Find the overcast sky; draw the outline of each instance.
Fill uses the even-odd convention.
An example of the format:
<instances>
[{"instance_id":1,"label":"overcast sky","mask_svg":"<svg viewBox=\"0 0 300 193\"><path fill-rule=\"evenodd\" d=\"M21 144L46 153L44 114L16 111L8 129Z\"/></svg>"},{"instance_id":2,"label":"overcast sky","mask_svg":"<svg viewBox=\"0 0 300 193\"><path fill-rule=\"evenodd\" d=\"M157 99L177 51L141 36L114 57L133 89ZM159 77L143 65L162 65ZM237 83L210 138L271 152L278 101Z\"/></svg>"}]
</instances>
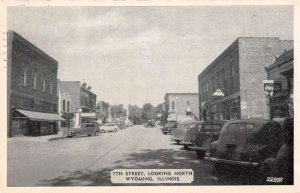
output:
<instances>
[{"instance_id":1,"label":"overcast sky","mask_svg":"<svg viewBox=\"0 0 300 193\"><path fill-rule=\"evenodd\" d=\"M147 101L155 105L162 102L166 92L198 92L197 83L197 75L238 37L280 37L280 39L293 39L293 8L289 6L233 6L219 7L195 6L193 7L13 7L8 9L8 28L15 31L41 49L59 62L58 78L62 80L85 80L87 84L92 86L92 91L97 94L97 100L103 100L112 104L136 104L140 106Z\"/></svg>"}]
</instances>

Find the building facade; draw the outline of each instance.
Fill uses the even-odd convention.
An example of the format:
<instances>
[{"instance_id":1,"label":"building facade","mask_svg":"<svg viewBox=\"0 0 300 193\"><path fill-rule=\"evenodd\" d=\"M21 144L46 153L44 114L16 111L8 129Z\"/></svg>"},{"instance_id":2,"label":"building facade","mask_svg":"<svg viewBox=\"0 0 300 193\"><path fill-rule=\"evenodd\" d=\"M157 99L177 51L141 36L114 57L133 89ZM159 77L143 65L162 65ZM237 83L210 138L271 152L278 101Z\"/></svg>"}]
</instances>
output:
<instances>
[{"instance_id":1,"label":"building facade","mask_svg":"<svg viewBox=\"0 0 300 193\"><path fill-rule=\"evenodd\" d=\"M273 93L269 98L270 118L287 117L293 117L294 115L293 89L294 89L293 83L294 79L294 50L292 49L290 50L285 50L280 56L276 56L276 60L273 64L266 67L266 69L268 76L268 80L273 80L275 83L280 85L280 90Z\"/></svg>"},{"instance_id":2,"label":"building facade","mask_svg":"<svg viewBox=\"0 0 300 193\"><path fill-rule=\"evenodd\" d=\"M263 80L267 79L267 74L264 68L266 64L270 64L274 62L274 56L280 54L286 49L291 49L293 46L293 41L281 40L278 38L272 38L254 37L252 38L239 38L232 43L229 47L201 72L198 77L200 113L200 117L202 120L213 119L226 119L257 118L270 118L267 105L267 99L266 94L263 90Z\"/></svg>"},{"instance_id":3,"label":"building facade","mask_svg":"<svg viewBox=\"0 0 300 193\"><path fill-rule=\"evenodd\" d=\"M8 136L23 135L40 135L57 133L57 121L62 121L63 119L58 116L57 76L58 62L41 50L27 40L22 37L14 31L9 31L8 34L8 91Z\"/></svg>"},{"instance_id":4,"label":"building facade","mask_svg":"<svg viewBox=\"0 0 300 193\"><path fill-rule=\"evenodd\" d=\"M62 93L66 93L70 96L69 111L75 112L80 110L83 112L96 112L96 98L97 98L96 94L91 91L91 87L86 85L88 84L84 82L82 84L81 81L60 81L60 85L61 91ZM65 107L67 110L68 108L67 103Z\"/></svg>"},{"instance_id":5,"label":"building facade","mask_svg":"<svg viewBox=\"0 0 300 193\"><path fill-rule=\"evenodd\" d=\"M166 111L168 115L167 120L174 120L181 121L193 119L191 120L197 120L199 117L199 108L198 93L166 93L165 98L164 96L165 104L165 111Z\"/></svg>"}]
</instances>

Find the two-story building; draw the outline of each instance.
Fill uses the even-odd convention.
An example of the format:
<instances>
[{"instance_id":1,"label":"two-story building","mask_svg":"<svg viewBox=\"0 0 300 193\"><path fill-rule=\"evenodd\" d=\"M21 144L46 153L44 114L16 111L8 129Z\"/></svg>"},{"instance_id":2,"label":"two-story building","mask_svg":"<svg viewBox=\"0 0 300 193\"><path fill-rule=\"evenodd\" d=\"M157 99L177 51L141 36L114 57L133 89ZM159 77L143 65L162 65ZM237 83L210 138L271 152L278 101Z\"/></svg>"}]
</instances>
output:
<instances>
[{"instance_id":1,"label":"two-story building","mask_svg":"<svg viewBox=\"0 0 300 193\"><path fill-rule=\"evenodd\" d=\"M202 120L211 119L229 119L251 118L255 117L260 118L270 118L267 105L267 96L263 89L263 80L267 79L267 74L265 70L265 65L273 63L275 59L274 56L282 53L285 49L289 49L293 48L293 41L287 40L280 40L279 38L267 37L243 37L236 40L220 55L199 74L198 79L199 92L200 116Z\"/></svg>"},{"instance_id":2,"label":"two-story building","mask_svg":"<svg viewBox=\"0 0 300 193\"><path fill-rule=\"evenodd\" d=\"M199 116L199 108L198 93L166 93L165 98L164 96L165 104L165 111L167 112L168 116L167 121L176 120L180 122L187 120L198 120Z\"/></svg>"},{"instance_id":3,"label":"two-story building","mask_svg":"<svg viewBox=\"0 0 300 193\"><path fill-rule=\"evenodd\" d=\"M7 92L8 110L8 136L23 135L40 135L57 133L57 122L64 120L58 114L57 78L58 62L43 51L13 31L8 31L8 64L7 68L8 88Z\"/></svg>"},{"instance_id":4,"label":"two-story building","mask_svg":"<svg viewBox=\"0 0 300 193\"><path fill-rule=\"evenodd\" d=\"M293 117L294 115L293 89L294 89L293 83L294 77L293 72L294 74L294 50L293 49L289 50L285 50L281 55L275 57L276 61L272 64L266 67L266 69L268 76L268 80L272 80L275 84L279 84L279 91L274 91L270 97L269 96L269 100L270 114L271 118L286 117Z\"/></svg>"}]
</instances>

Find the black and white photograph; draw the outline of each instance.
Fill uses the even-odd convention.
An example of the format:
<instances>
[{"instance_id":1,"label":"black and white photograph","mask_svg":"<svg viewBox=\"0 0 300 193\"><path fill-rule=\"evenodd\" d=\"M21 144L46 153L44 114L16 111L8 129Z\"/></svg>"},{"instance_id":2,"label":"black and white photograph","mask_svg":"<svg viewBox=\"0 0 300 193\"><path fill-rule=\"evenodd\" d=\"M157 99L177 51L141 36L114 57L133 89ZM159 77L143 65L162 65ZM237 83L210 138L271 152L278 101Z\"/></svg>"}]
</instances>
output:
<instances>
[{"instance_id":1,"label":"black and white photograph","mask_svg":"<svg viewBox=\"0 0 300 193\"><path fill-rule=\"evenodd\" d=\"M150 186L176 187L183 186L204 187L236 185L240 186L281 187L294 186L296 173L294 139L294 4L238 5L138 5L76 5L31 5L24 1L25 5L6 6L6 26L0 30L5 41L4 60L5 99L2 128L7 145L5 158L7 163L5 174L8 187L71 187Z\"/></svg>"}]
</instances>

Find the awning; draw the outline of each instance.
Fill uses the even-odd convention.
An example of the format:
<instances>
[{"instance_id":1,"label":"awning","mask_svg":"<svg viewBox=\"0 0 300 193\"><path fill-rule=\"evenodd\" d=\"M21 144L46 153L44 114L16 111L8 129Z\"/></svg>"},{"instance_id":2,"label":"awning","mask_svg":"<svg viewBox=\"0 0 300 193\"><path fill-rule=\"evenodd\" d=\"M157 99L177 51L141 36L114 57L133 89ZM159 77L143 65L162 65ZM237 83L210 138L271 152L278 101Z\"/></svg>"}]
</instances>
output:
<instances>
[{"instance_id":1,"label":"awning","mask_svg":"<svg viewBox=\"0 0 300 193\"><path fill-rule=\"evenodd\" d=\"M65 121L65 119L61 118L59 115L50 113L37 112L33 111L23 110L17 109L15 110L19 112L31 120L44 121Z\"/></svg>"}]
</instances>

